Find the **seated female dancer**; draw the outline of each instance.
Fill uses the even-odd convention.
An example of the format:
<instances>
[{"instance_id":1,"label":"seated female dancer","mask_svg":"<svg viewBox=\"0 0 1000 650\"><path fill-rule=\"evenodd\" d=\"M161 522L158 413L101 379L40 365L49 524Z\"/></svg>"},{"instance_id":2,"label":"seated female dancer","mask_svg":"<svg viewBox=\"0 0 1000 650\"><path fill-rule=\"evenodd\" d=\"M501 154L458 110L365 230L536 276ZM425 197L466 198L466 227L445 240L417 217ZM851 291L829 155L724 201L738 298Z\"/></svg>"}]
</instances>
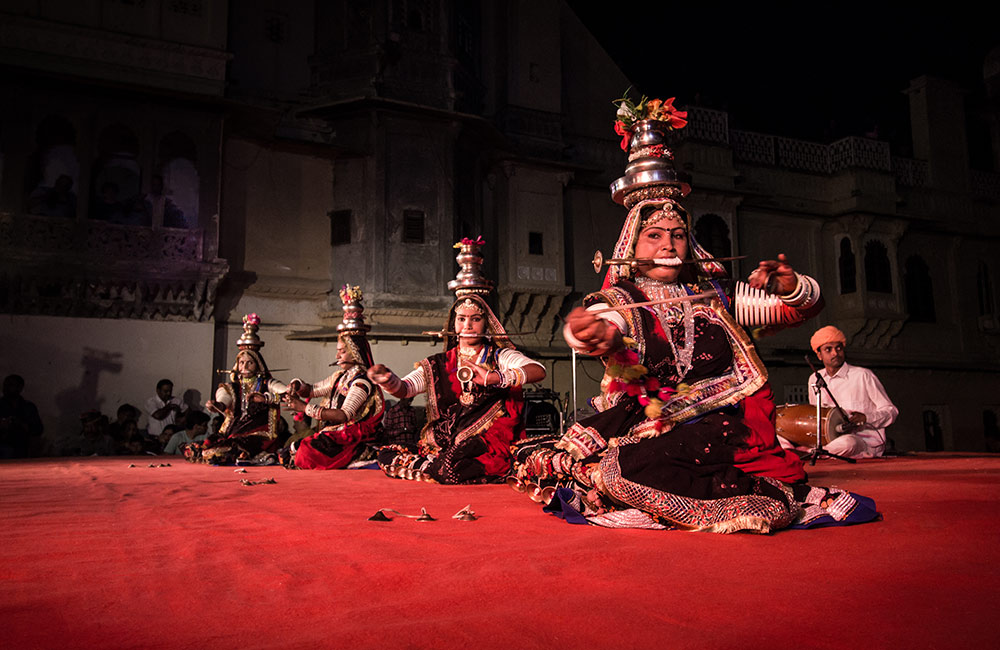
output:
<instances>
[{"instance_id":1,"label":"seated female dancer","mask_svg":"<svg viewBox=\"0 0 1000 650\"><path fill-rule=\"evenodd\" d=\"M595 415L575 423L562 438L525 441L515 452L516 482L570 488L555 491L558 500L548 506L602 525L621 527L676 528L725 532L744 530L765 532L787 526L866 521L877 516L869 500L848 493L808 487L801 461L778 446L774 426L774 406L765 368L743 327L779 328L801 322L822 308L817 282L794 272L785 259L761 262L747 283L732 283L720 262L712 260L691 235L688 215L676 200L688 190L673 167L673 157L663 138L667 129L684 127L684 114L657 100L639 106L670 107L666 115L616 125L630 154L626 175L612 185L613 197L630 208L613 257L635 261L610 265L602 291L585 297L585 306L572 311L563 332L568 344L580 353L605 358L607 367ZM635 109L623 103L618 118L635 119Z\"/></svg>"},{"instance_id":2,"label":"seated female dancer","mask_svg":"<svg viewBox=\"0 0 1000 650\"><path fill-rule=\"evenodd\" d=\"M423 360L416 369L401 379L381 363L369 369L369 377L399 399L427 392L427 423L422 432L418 447L414 449L399 445L389 445L380 450L378 461L386 474L393 477L450 484L501 482L511 468L510 444L523 436L522 412L524 407L521 385L544 380L546 373L543 366L518 352L506 337L504 329L483 298L469 290L488 290L489 283L477 273L482 260L477 253L482 241L463 240L459 260L465 267L474 266L474 280L466 280L456 292L458 298L451 309L446 324L445 351Z\"/></svg>"},{"instance_id":3,"label":"seated female dancer","mask_svg":"<svg viewBox=\"0 0 1000 650\"><path fill-rule=\"evenodd\" d=\"M301 469L336 469L346 467L356 461L363 460L368 451L366 443L373 441L384 411L384 402L381 390L370 382L365 372L372 364L372 352L365 333L371 328L364 323L361 289L345 286L340 293L344 306L343 323L338 326L337 361L339 369L323 381L311 385L296 379L291 381L284 401L291 410L302 412L321 423L321 428L317 433L303 439L295 449L283 450L283 460ZM302 400L308 398L325 398L308 404Z\"/></svg>"},{"instance_id":4,"label":"seated female dancer","mask_svg":"<svg viewBox=\"0 0 1000 650\"><path fill-rule=\"evenodd\" d=\"M206 401L206 409L225 415L220 429L202 442L189 445L184 452L188 460L220 465L243 464L273 464L277 458L273 455L279 448L278 420L280 416L279 397L288 389L285 385L272 377L259 350L264 344L257 335L260 319L255 313L244 317L243 333L236 343L239 349L228 383L220 383L213 400Z\"/></svg>"}]
</instances>

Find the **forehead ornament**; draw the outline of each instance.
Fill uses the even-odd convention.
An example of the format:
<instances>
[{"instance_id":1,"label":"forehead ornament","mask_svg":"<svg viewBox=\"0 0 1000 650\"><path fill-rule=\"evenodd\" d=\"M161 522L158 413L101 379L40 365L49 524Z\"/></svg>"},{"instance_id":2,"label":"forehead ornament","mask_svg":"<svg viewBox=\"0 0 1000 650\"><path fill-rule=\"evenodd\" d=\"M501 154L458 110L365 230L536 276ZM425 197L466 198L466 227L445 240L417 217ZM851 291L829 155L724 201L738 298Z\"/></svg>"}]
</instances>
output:
<instances>
[{"instance_id":1,"label":"forehead ornament","mask_svg":"<svg viewBox=\"0 0 1000 650\"><path fill-rule=\"evenodd\" d=\"M485 313L482 307L476 302L470 298L466 298L464 301L459 304L456 308L456 313L460 310L473 311L479 314L483 314Z\"/></svg>"},{"instance_id":2,"label":"forehead ornament","mask_svg":"<svg viewBox=\"0 0 1000 650\"><path fill-rule=\"evenodd\" d=\"M641 224L640 229L644 229L653 225L669 229L680 227L686 230L687 228L685 220L672 206L668 204L650 214Z\"/></svg>"}]
</instances>

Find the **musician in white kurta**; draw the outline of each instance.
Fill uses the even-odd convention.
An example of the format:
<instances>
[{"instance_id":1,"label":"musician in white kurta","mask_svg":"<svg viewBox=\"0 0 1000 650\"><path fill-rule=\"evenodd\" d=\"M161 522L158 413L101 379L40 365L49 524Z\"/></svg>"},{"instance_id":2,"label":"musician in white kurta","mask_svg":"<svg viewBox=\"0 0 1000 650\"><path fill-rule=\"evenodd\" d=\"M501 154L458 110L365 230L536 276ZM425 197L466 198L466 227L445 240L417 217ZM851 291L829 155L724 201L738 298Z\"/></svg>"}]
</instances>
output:
<instances>
[{"instance_id":1,"label":"musician in white kurta","mask_svg":"<svg viewBox=\"0 0 1000 650\"><path fill-rule=\"evenodd\" d=\"M846 364L844 346L846 339L843 333L835 327L828 326L818 330L811 340L811 345L824 366L820 374L839 405L847 412L854 428L824 446L828 452L855 458L867 458L883 456L886 444L885 428L892 424L898 415L898 410L888 396L882 384L873 372L865 368ZM809 380L809 399L811 404L816 405L815 383L817 378L814 373ZM835 406L824 389L821 393L821 407Z\"/></svg>"}]
</instances>

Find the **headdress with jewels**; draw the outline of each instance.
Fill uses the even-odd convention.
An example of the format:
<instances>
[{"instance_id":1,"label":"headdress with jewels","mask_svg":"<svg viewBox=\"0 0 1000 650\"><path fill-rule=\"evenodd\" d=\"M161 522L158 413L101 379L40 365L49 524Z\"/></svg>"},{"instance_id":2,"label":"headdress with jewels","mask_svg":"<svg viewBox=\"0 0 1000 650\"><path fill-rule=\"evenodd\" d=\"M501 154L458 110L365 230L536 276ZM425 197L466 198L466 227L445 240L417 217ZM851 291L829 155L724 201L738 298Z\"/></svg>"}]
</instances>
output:
<instances>
[{"instance_id":1,"label":"headdress with jewels","mask_svg":"<svg viewBox=\"0 0 1000 650\"><path fill-rule=\"evenodd\" d=\"M271 377L268 367L259 351L265 344L259 337L258 332L261 322L260 317L254 312L243 317L243 331L236 343L239 350L230 374L232 381L236 381L239 374L238 369L239 359L244 356L250 357L256 362L258 370L257 376L267 378Z\"/></svg>"},{"instance_id":2,"label":"headdress with jewels","mask_svg":"<svg viewBox=\"0 0 1000 650\"><path fill-rule=\"evenodd\" d=\"M459 251L456 257L459 267L456 278L448 283L448 288L456 294L456 300L450 310L445 326L446 331L454 331L455 312L462 307L475 309L484 315L487 321L487 333L493 334L492 343L500 347L514 347L510 340L504 336L506 332L486 301L495 285L483 275L482 269L483 261L481 249L486 243L481 236L476 239L464 238L453 246ZM445 336L445 350L458 346L458 338L454 336Z\"/></svg>"},{"instance_id":3,"label":"headdress with jewels","mask_svg":"<svg viewBox=\"0 0 1000 650\"><path fill-rule=\"evenodd\" d=\"M337 327L339 341L343 342L347 348L353 361L364 368L373 366L373 357L370 346L366 336L371 327L364 322L363 293L359 286L344 285L340 291L340 295L344 309L342 321Z\"/></svg>"},{"instance_id":4,"label":"headdress with jewels","mask_svg":"<svg viewBox=\"0 0 1000 650\"><path fill-rule=\"evenodd\" d=\"M614 103L618 108L614 130L622 137L621 148L629 153L624 176L613 182L610 188L613 200L629 209L618 241L612 253L613 258L634 258L635 245L642 229L655 223L666 226L676 223L688 232L689 254L696 259L707 259L713 257L699 245L692 235L689 215L679 202L691 189L687 175L675 169L671 138L672 132L685 127L687 123L687 112L678 110L673 106L674 98L665 100L642 98L637 103L632 101L627 95ZM629 264L609 266L603 285L606 289L621 279L631 279L633 270ZM714 277L728 277L725 267L716 262L706 262L697 265L699 274Z\"/></svg>"}]
</instances>

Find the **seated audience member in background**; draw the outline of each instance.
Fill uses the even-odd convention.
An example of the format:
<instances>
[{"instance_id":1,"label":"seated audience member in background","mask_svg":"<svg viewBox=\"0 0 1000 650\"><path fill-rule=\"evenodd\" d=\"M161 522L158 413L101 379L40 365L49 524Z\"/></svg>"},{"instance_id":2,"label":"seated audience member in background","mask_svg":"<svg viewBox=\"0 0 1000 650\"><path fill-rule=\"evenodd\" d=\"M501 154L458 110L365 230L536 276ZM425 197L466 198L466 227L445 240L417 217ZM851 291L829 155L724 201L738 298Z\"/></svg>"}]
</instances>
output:
<instances>
[{"instance_id":1,"label":"seated audience member in background","mask_svg":"<svg viewBox=\"0 0 1000 650\"><path fill-rule=\"evenodd\" d=\"M118 409L116 415L116 420L109 425L109 432L111 436L117 443L121 443L133 429L138 432L138 420L141 413L136 407L126 403L121 405Z\"/></svg>"},{"instance_id":2,"label":"seated audience member in background","mask_svg":"<svg viewBox=\"0 0 1000 650\"><path fill-rule=\"evenodd\" d=\"M164 448L163 453L169 455L182 455L184 452L184 446L205 440L207 436L207 429L210 417L205 413L198 411L187 412L184 418L184 423L185 429L174 434L170 439Z\"/></svg>"},{"instance_id":3,"label":"seated audience member in background","mask_svg":"<svg viewBox=\"0 0 1000 650\"><path fill-rule=\"evenodd\" d=\"M147 435L152 438L158 438L166 426L178 422L179 418L184 412L181 399L173 396L173 382L168 379L161 379L156 386L156 394L145 402L146 412L149 417L147 425Z\"/></svg>"},{"instance_id":4,"label":"seated audience member in background","mask_svg":"<svg viewBox=\"0 0 1000 650\"><path fill-rule=\"evenodd\" d=\"M139 455L147 453L155 453L158 449L151 440L140 433L135 423L131 421L125 425L121 439L115 439L116 451L117 455Z\"/></svg>"},{"instance_id":5,"label":"seated audience member in background","mask_svg":"<svg viewBox=\"0 0 1000 650\"><path fill-rule=\"evenodd\" d=\"M72 190L73 180L70 176L63 174L58 177L53 188L40 185L32 192L28 199L28 210L30 214L34 214L58 217L75 218L77 197Z\"/></svg>"},{"instance_id":6,"label":"seated audience member in background","mask_svg":"<svg viewBox=\"0 0 1000 650\"><path fill-rule=\"evenodd\" d=\"M383 444L390 444L411 445L417 443L417 433L416 414L412 405L413 397L405 397L400 399L387 409L383 418Z\"/></svg>"},{"instance_id":7,"label":"seated audience member in background","mask_svg":"<svg viewBox=\"0 0 1000 650\"><path fill-rule=\"evenodd\" d=\"M0 403L0 458L23 458L32 455L31 451L32 443L42 435L43 427L36 405L21 396L26 382L20 375L12 374L4 378Z\"/></svg>"},{"instance_id":8,"label":"seated audience member in background","mask_svg":"<svg viewBox=\"0 0 1000 650\"><path fill-rule=\"evenodd\" d=\"M886 445L885 428L891 425L898 415L898 410L887 395L881 383L872 371L865 368L848 364L845 360L846 337L842 331L832 325L818 329L809 342L824 367L820 374L836 401L849 417L850 429L823 446L829 452L853 458L867 458L883 456ZM812 374L809 380L809 402L816 405L816 375ZM835 406L824 389L820 394L822 407ZM781 439L782 446L791 447L790 441Z\"/></svg>"},{"instance_id":9,"label":"seated audience member in background","mask_svg":"<svg viewBox=\"0 0 1000 650\"><path fill-rule=\"evenodd\" d=\"M284 460L290 453L290 448L297 445L304 439L316 433L316 429L312 425L313 420L303 412L293 414L292 434L285 443L282 450L283 464L287 464Z\"/></svg>"},{"instance_id":10,"label":"seated audience member in background","mask_svg":"<svg viewBox=\"0 0 1000 650\"><path fill-rule=\"evenodd\" d=\"M150 442L155 446L155 453L163 453L163 450L175 434L183 430L183 426L176 424L172 424L166 426L161 434L156 438L149 438Z\"/></svg>"},{"instance_id":11,"label":"seated audience member in background","mask_svg":"<svg viewBox=\"0 0 1000 650\"><path fill-rule=\"evenodd\" d=\"M81 432L78 446L74 449L75 455L86 456L108 456L115 455L116 449L115 442L108 432L109 424L108 417L96 410L85 411L80 417L81 425Z\"/></svg>"}]
</instances>

